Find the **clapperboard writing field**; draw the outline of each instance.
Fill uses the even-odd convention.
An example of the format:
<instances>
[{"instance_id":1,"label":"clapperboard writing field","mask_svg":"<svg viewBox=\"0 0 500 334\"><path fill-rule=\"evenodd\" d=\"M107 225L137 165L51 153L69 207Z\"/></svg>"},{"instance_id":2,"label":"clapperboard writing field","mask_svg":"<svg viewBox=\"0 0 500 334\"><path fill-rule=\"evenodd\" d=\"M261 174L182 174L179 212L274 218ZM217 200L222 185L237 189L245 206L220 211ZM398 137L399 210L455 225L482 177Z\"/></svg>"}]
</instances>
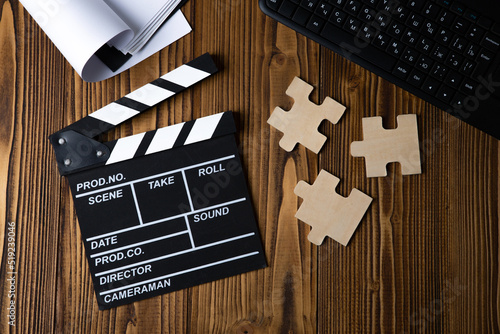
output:
<instances>
[{"instance_id":1,"label":"clapperboard writing field","mask_svg":"<svg viewBox=\"0 0 500 334\"><path fill-rule=\"evenodd\" d=\"M236 130L232 113L226 112L101 144L92 138L218 71L210 56L205 54L58 132L50 136L61 175L67 175L73 196L99 307L105 309L222 278L265 267L266 263L234 135Z\"/></svg>"}]
</instances>

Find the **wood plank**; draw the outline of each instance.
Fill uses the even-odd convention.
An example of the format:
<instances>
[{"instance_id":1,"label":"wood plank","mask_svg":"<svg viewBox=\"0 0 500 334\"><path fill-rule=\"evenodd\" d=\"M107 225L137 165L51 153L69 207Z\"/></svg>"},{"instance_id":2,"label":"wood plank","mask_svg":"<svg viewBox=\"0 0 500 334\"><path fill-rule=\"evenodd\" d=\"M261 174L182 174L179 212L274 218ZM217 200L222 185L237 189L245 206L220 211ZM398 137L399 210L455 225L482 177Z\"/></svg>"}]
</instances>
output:
<instances>
[{"instance_id":1,"label":"wood plank","mask_svg":"<svg viewBox=\"0 0 500 334\"><path fill-rule=\"evenodd\" d=\"M16 252L19 248L18 218L17 207L20 199L12 194L19 194L20 151L14 149L19 143L20 137L15 131L20 125L19 119L16 115L16 81L11 79L18 75L18 65L16 58L14 15L10 3L3 3L0 21L0 56L4 59L0 64L0 85L2 92L0 96L0 102L2 106L0 110L0 117L2 124L0 128L0 152L1 156L0 163L0 256L2 263L0 277L0 287L2 292L0 302L1 310L8 310L9 313L4 315L3 320L0 324L0 331L7 333L9 329L9 322L16 319L6 316L11 314L11 295L16 295L16 287L19 276L8 272L17 272L20 264L16 264L17 256Z\"/></svg>"}]
</instances>

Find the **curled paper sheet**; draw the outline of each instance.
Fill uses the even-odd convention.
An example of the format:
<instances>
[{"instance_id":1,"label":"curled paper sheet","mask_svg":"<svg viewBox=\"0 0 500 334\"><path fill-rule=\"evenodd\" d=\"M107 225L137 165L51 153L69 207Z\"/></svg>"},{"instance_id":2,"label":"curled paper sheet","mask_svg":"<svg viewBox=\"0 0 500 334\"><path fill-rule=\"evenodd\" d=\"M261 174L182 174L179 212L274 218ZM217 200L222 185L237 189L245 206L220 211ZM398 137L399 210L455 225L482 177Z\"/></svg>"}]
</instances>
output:
<instances>
[{"instance_id":1,"label":"curled paper sheet","mask_svg":"<svg viewBox=\"0 0 500 334\"><path fill-rule=\"evenodd\" d=\"M170 17L168 21L159 28L148 43L115 72L111 71L95 54L104 44L125 45L134 38L134 31L115 11L102 0L20 0L26 9L64 56L83 80L90 82L100 81L109 78L126 70L172 43L190 32L191 28L183 14L179 11ZM143 6L142 1L137 2Z\"/></svg>"}]
</instances>

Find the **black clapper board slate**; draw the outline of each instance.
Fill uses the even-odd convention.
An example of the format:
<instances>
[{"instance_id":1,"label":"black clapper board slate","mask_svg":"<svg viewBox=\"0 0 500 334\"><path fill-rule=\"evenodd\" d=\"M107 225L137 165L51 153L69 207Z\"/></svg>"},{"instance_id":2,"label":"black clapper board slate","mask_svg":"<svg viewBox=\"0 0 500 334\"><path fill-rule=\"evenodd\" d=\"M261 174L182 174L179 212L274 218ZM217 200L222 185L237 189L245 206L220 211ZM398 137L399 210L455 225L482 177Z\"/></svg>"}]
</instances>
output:
<instances>
[{"instance_id":1,"label":"black clapper board slate","mask_svg":"<svg viewBox=\"0 0 500 334\"><path fill-rule=\"evenodd\" d=\"M91 137L108 129L172 95L217 71L210 56L206 54L164 76L117 101L115 106L106 106L85 118L50 136L61 174L68 177L79 221L99 308L106 309L215 280L265 267L266 262L234 135L236 131L232 112L226 112L105 143L96 142Z\"/></svg>"}]
</instances>

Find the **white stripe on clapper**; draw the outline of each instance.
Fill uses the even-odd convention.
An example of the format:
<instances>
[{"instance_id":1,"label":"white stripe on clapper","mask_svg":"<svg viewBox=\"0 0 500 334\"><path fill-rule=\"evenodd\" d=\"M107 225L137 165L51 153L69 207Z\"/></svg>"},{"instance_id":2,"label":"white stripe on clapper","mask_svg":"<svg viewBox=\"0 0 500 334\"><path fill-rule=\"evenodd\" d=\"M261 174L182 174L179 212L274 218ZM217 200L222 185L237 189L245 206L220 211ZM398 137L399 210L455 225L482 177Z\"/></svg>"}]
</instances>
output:
<instances>
[{"instance_id":1,"label":"white stripe on clapper","mask_svg":"<svg viewBox=\"0 0 500 334\"><path fill-rule=\"evenodd\" d=\"M166 89L150 84L146 84L146 85L132 92L125 96L130 99L134 100L151 107L176 94L175 93Z\"/></svg>"},{"instance_id":2,"label":"white stripe on clapper","mask_svg":"<svg viewBox=\"0 0 500 334\"><path fill-rule=\"evenodd\" d=\"M196 120L184 144L186 145L197 142L205 140L212 138L216 128L219 123L221 118L224 113L221 113L201 118Z\"/></svg>"},{"instance_id":3,"label":"white stripe on clapper","mask_svg":"<svg viewBox=\"0 0 500 334\"><path fill-rule=\"evenodd\" d=\"M115 126L136 115L140 113L138 111L122 105L113 102L92 113L89 116L111 124Z\"/></svg>"},{"instance_id":4,"label":"white stripe on clapper","mask_svg":"<svg viewBox=\"0 0 500 334\"><path fill-rule=\"evenodd\" d=\"M182 129L185 123L177 124L158 129L155 134L146 152L146 155L170 149L172 148Z\"/></svg>"},{"instance_id":5,"label":"white stripe on clapper","mask_svg":"<svg viewBox=\"0 0 500 334\"><path fill-rule=\"evenodd\" d=\"M113 102L90 114L89 116L111 124L115 126L131 118L140 113L131 108ZM197 69L188 65L183 65L160 77L161 78L186 88L198 82L211 75L210 73ZM151 107L176 94L175 93L163 88L151 84L148 84L126 95L127 98L140 102Z\"/></svg>"},{"instance_id":6,"label":"white stripe on clapper","mask_svg":"<svg viewBox=\"0 0 500 334\"><path fill-rule=\"evenodd\" d=\"M109 159L107 160L106 165L115 163L133 158L146 133L139 134L123 138L118 140L115 146L112 151Z\"/></svg>"},{"instance_id":7,"label":"white stripe on clapper","mask_svg":"<svg viewBox=\"0 0 500 334\"><path fill-rule=\"evenodd\" d=\"M188 87L201 80L211 75L210 73L194 68L188 65L183 65L179 67L166 74L161 77L163 79L184 87Z\"/></svg>"}]
</instances>

